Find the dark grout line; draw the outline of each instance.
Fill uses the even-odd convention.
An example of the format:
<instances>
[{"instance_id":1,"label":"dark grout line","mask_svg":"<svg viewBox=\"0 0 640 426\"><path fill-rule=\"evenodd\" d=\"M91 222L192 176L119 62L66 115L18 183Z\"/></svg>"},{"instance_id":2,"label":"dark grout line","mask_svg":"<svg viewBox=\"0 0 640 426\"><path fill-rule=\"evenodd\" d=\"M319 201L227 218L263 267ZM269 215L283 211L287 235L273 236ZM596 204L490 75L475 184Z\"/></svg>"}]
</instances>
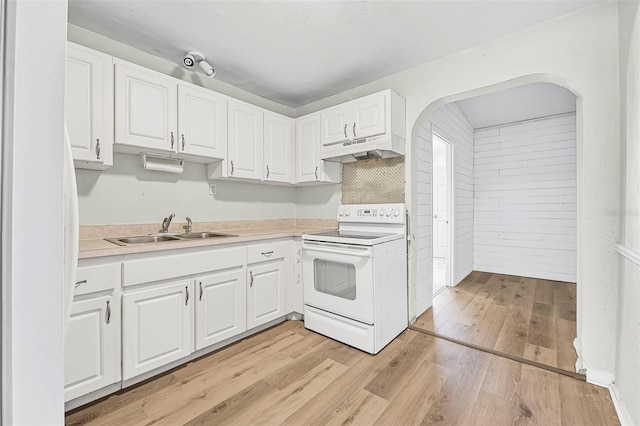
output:
<instances>
[{"instance_id":1,"label":"dark grout line","mask_svg":"<svg viewBox=\"0 0 640 426\"><path fill-rule=\"evenodd\" d=\"M586 381L586 377L584 375L537 362L488 348L480 346L427 330L412 326L407 327L411 330L415 331L438 338L449 341L453 343L498 356L546 370L555 373L563 375L582 381Z\"/></svg>"}]
</instances>

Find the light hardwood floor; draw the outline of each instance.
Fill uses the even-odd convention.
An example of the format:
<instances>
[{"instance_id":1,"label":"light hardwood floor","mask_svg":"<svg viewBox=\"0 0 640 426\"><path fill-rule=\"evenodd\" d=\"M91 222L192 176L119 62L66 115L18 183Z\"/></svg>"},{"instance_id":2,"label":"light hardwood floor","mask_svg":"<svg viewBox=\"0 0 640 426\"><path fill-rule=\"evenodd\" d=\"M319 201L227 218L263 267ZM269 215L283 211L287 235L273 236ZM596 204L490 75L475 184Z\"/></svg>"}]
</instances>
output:
<instances>
[{"instance_id":1,"label":"light hardwood floor","mask_svg":"<svg viewBox=\"0 0 640 426\"><path fill-rule=\"evenodd\" d=\"M433 306L418 318L413 328L421 329L514 356L575 373L576 354L572 344L576 336L576 284L515 276L480 272L473 272L456 286L447 288L435 297Z\"/></svg>"},{"instance_id":2,"label":"light hardwood floor","mask_svg":"<svg viewBox=\"0 0 640 426\"><path fill-rule=\"evenodd\" d=\"M608 390L578 380L436 338L414 330L406 330L375 357L306 330L302 322L288 321L269 330L195 361L133 389L122 392L67 416L66 425L255 425L342 425L349 424L372 425L409 425L420 424L489 425L534 424L545 425L619 425Z\"/></svg>"}]
</instances>

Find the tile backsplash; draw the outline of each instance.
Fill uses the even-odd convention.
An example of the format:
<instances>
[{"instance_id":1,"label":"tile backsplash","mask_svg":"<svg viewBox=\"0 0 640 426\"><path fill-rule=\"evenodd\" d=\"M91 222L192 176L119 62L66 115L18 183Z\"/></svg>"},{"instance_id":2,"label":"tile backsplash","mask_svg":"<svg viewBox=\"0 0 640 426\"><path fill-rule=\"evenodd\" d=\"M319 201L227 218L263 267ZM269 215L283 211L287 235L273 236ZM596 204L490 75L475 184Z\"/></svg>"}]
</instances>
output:
<instances>
[{"instance_id":1,"label":"tile backsplash","mask_svg":"<svg viewBox=\"0 0 640 426\"><path fill-rule=\"evenodd\" d=\"M400 203L405 202L405 157L394 157L392 158L365 160L343 164L342 175L342 204L389 203Z\"/></svg>"}]
</instances>

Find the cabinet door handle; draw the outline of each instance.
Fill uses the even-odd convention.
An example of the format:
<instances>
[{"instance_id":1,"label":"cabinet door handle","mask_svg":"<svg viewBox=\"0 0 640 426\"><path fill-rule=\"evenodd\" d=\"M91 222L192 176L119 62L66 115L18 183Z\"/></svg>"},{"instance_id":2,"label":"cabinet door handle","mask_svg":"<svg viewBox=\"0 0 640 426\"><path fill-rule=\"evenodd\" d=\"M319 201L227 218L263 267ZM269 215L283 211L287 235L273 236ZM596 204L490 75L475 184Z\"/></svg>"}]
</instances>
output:
<instances>
[{"instance_id":1,"label":"cabinet door handle","mask_svg":"<svg viewBox=\"0 0 640 426\"><path fill-rule=\"evenodd\" d=\"M202 301L203 293L203 289L202 282L199 282L200 293L199 296L199 300Z\"/></svg>"},{"instance_id":2,"label":"cabinet door handle","mask_svg":"<svg viewBox=\"0 0 640 426\"><path fill-rule=\"evenodd\" d=\"M318 180L318 166L316 166L315 169L315 179Z\"/></svg>"},{"instance_id":3,"label":"cabinet door handle","mask_svg":"<svg viewBox=\"0 0 640 426\"><path fill-rule=\"evenodd\" d=\"M85 280L77 281L75 284L75 288L79 287L80 285L88 283L87 282L86 278Z\"/></svg>"},{"instance_id":4,"label":"cabinet door handle","mask_svg":"<svg viewBox=\"0 0 640 426\"><path fill-rule=\"evenodd\" d=\"M274 252L273 251L269 251L267 252L262 252L261 254L266 257L270 257Z\"/></svg>"},{"instance_id":5,"label":"cabinet door handle","mask_svg":"<svg viewBox=\"0 0 640 426\"><path fill-rule=\"evenodd\" d=\"M269 167L267 164L266 168L267 174L266 172L266 177L268 180L270 172Z\"/></svg>"},{"instance_id":6,"label":"cabinet door handle","mask_svg":"<svg viewBox=\"0 0 640 426\"><path fill-rule=\"evenodd\" d=\"M97 140L95 149L96 157L99 161L100 158L101 148L100 141L99 139L95 139Z\"/></svg>"},{"instance_id":7,"label":"cabinet door handle","mask_svg":"<svg viewBox=\"0 0 640 426\"><path fill-rule=\"evenodd\" d=\"M250 271L250 287L254 286L253 285L254 279L253 273L254 272Z\"/></svg>"},{"instance_id":8,"label":"cabinet door handle","mask_svg":"<svg viewBox=\"0 0 640 426\"><path fill-rule=\"evenodd\" d=\"M353 128L353 135L355 139L356 136L356 124L354 121Z\"/></svg>"},{"instance_id":9,"label":"cabinet door handle","mask_svg":"<svg viewBox=\"0 0 640 426\"><path fill-rule=\"evenodd\" d=\"M106 323L109 324L110 324L111 313L110 302L111 301L106 301Z\"/></svg>"},{"instance_id":10,"label":"cabinet door handle","mask_svg":"<svg viewBox=\"0 0 640 426\"><path fill-rule=\"evenodd\" d=\"M169 133L171 134L171 149L174 149L174 132Z\"/></svg>"},{"instance_id":11,"label":"cabinet door handle","mask_svg":"<svg viewBox=\"0 0 640 426\"><path fill-rule=\"evenodd\" d=\"M188 304L189 298L189 293L188 286L185 286L186 294L185 306L189 305Z\"/></svg>"},{"instance_id":12,"label":"cabinet door handle","mask_svg":"<svg viewBox=\"0 0 640 426\"><path fill-rule=\"evenodd\" d=\"M231 171L230 175L233 175L234 171L234 162L232 161L230 162L231 166Z\"/></svg>"},{"instance_id":13,"label":"cabinet door handle","mask_svg":"<svg viewBox=\"0 0 640 426\"><path fill-rule=\"evenodd\" d=\"M345 122L344 126L344 130L343 128L345 138L349 137L347 135L347 125Z\"/></svg>"},{"instance_id":14,"label":"cabinet door handle","mask_svg":"<svg viewBox=\"0 0 640 426\"><path fill-rule=\"evenodd\" d=\"M181 135L182 143L182 151L186 150L185 149L185 139L184 134Z\"/></svg>"}]
</instances>

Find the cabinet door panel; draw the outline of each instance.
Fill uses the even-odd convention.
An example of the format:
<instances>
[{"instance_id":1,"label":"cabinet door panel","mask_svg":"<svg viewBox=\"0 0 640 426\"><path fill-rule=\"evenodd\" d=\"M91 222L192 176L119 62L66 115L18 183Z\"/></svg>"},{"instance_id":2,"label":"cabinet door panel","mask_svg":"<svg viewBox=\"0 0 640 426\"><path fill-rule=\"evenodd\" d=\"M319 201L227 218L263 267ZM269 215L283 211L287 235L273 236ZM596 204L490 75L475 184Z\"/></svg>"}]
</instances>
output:
<instances>
[{"instance_id":1,"label":"cabinet door panel","mask_svg":"<svg viewBox=\"0 0 640 426\"><path fill-rule=\"evenodd\" d=\"M350 137L357 138L361 138L384 134L386 130L386 114L385 107L386 103L384 94L374 94L351 102L350 113L351 127L352 125Z\"/></svg>"},{"instance_id":2,"label":"cabinet door panel","mask_svg":"<svg viewBox=\"0 0 640 426\"><path fill-rule=\"evenodd\" d=\"M164 151L175 151L177 132L177 85L172 79L161 76L154 73L128 67L122 64L115 64L115 104L116 118L115 125L116 131L115 142L119 144Z\"/></svg>"},{"instance_id":3,"label":"cabinet door panel","mask_svg":"<svg viewBox=\"0 0 640 426\"><path fill-rule=\"evenodd\" d=\"M265 180L280 182L292 182L292 120L274 115L265 113L264 118L264 150Z\"/></svg>"},{"instance_id":4,"label":"cabinet door panel","mask_svg":"<svg viewBox=\"0 0 640 426\"><path fill-rule=\"evenodd\" d=\"M321 168L320 151L320 115L314 115L296 121L296 182L304 182L319 181L322 172Z\"/></svg>"},{"instance_id":5,"label":"cabinet door panel","mask_svg":"<svg viewBox=\"0 0 640 426\"><path fill-rule=\"evenodd\" d=\"M196 280L198 299L196 303L196 320L195 324L196 332L196 351L246 331L246 286L244 278L244 272L242 268L237 269L218 273L202 277Z\"/></svg>"},{"instance_id":6,"label":"cabinet door panel","mask_svg":"<svg viewBox=\"0 0 640 426\"><path fill-rule=\"evenodd\" d=\"M351 134L348 132L352 129L348 129L349 123L349 108L348 104L343 104L331 108L321 112L321 143L324 145L346 140L350 138Z\"/></svg>"},{"instance_id":7,"label":"cabinet door panel","mask_svg":"<svg viewBox=\"0 0 640 426\"><path fill-rule=\"evenodd\" d=\"M260 264L251 265L248 271L249 287L247 297L247 328L250 329L278 318L284 315L284 261L267 262Z\"/></svg>"},{"instance_id":8,"label":"cabinet door panel","mask_svg":"<svg viewBox=\"0 0 640 426\"><path fill-rule=\"evenodd\" d=\"M74 160L78 160L77 165L83 162L102 164L106 167L112 165L112 91L113 77L111 57L74 44L69 44L67 50L65 82L65 122L71 143Z\"/></svg>"},{"instance_id":9,"label":"cabinet door panel","mask_svg":"<svg viewBox=\"0 0 640 426\"><path fill-rule=\"evenodd\" d=\"M226 106L227 102L224 98L217 96L209 90L180 85L178 93L178 113L180 137L178 150L187 154L220 159L225 157L227 116Z\"/></svg>"},{"instance_id":10,"label":"cabinet door panel","mask_svg":"<svg viewBox=\"0 0 640 426\"><path fill-rule=\"evenodd\" d=\"M264 133L263 124L263 115L262 110L252 106L233 102L229 102L228 107L228 164L229 176L261 180L263 176L263 137Z\"/></svg>"},{"instance_id":11,"label":"cabinet door panel","mask_svg":"<svg viewBox=\"0 0 640 426\"><path fill-rule=\"evenodd\" d=\"M71 314L65 339L65 402L114 383L120 380L120 330L119 311L112 294L79 301L73 301Z\"/></svg>"},{"instance_id":12,"label":"cabinet door panel","mask_svg":"<svg viewBox=\"0 0 640 426\"><path fill-rule=\"evenodd\" d=\"M123 320L126 326L123 330L123 380L128 379L191 354L192 338L192 328L191 324L193 291L192 281L184 280L165 286L147 289L123 295Z\"/></svg>"}]
</instances>

